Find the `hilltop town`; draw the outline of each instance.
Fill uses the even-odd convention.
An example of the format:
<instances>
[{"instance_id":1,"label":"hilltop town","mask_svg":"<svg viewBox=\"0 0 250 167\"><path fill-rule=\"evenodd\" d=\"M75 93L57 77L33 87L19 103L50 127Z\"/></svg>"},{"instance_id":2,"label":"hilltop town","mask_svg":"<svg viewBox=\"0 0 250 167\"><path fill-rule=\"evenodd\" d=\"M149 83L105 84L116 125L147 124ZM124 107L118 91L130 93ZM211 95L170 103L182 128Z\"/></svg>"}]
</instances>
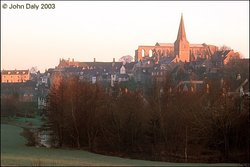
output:
<instances>
[{"instance_id":1,"label":"hilltop town","mask_svg":"<svg viewBox=\"0 0 250 167\"><path fill-rule=\"evenodd\" d=\"M42 73L37 70L10 69L1 71L1 116L15 115L21 117L33 117L37 114L52 122L58 119L65 129L66 137L62 135L60 129L56 131L55 125L50 128L58 133L59 143L55 143L56 147L68 146L80 148L88 144L90 151L103 151L108 154L115 154L123 153L127 155L145 152L154 155L148 159L167 160L163 157L173 157L188 161L188 139L191 148L196 149L199 142L205 145L198 154L203 156L201 160L208 161L211 157L217 162L222 161L211 156L215 154L221 157L219 153L205 150L212 147L226 154L221 156L230 161L236 161L229 156L229 146L227 141L231 140L229 132L222 128L225 139L216 132L210 133L217 137L207 139L201 137L207 130L192 132L198 136L189 134L192 139L188 138L188 127L197 128L192 123L192 118L199 122L199 127L209 125L213 130L214 122L204 118L218 119L221 115L216 111L225 111L227 107L239 113L246 113L249 108L249 58L242 58L240 54L227 47L221 47L209 44L190 44L186 36L183 16L181 16L177 37L175 43L162 43L158 42L153 46L139 45L135 52L134 58L130 56L124 56L118 61L114 58L109 62L99 62L94 58L92 62L83 62L79 60L60 58L58 64ZM61 111L64 115L66 110L72 112L70 121L59 118L59 114L49 118L52 110L56 112ZM123 127L118 127L117 118L122 122L123 118L117 111L132 111ZM88 113L88 109L99 114L99 110L114 112L114 115L106 115L101 112L103 119L108 119L104 123L96 116ZM246 154L242 144L237 139L235 146L240 151L244 150L239 156L242 161L246 161ZM83 127L88 130L89 126L82 122L88 122L93 128L88 131L88 139L84 138L85 131ZM79 120L73 111L77 112L81 111L91 116L86 118L80 114ZM195 151L191 150L190 162L197 162ZM218 146L211 141L215 141L219 137L225 146ZM89 98L93 100L81 108L82 100ZM167 142L175 142L180 135L183 140L172 146ZM234 132L245 141L246 137L241 131ZM119 147L118 152L114 152L113 143L118 143ZM171 122L173 119L184 120L183 127L181 122ZM126 127L130 128L130 132L123 132L124 136L120 135ZM68 103L61 105L66 108L56 108L62 104L57 101ZM106 142L104 147L99 146L105 138ZM194 112L193 118L184 114ZM112 123L114 129L109 131L110 126L107 122ZM211 117L203 113L211 110ZM146 147L148 143L152 144L152 150ZM227 100L231 101L234 106L228 106ZM83 93L77 95L78 91L87 93L88 97ZM204 119L198 121L197 115ZM185 148L185 154L181 155L184 151L180 147ZM128 140L126 134L132 135ZM61 95L59 90L66 91ZM175 129L178 133L172 132L171 129ZM207 146L207 142L215 145ZM163 146L168 152L162 151ZM65 96L67 101L61 100ZM114 130L120 128L119 133ZM142 139L138 134L146 137ZM167 115L172 112L177 114ZM243 127L240 123L236 126ZM145 133L140 131L145 128ZM150 113L144 115L144 111ZM204 154L210 154L208 158ZM216 127L222 124L217 123ZM64 87L59 87L65 83ZM166 125L169 121L171 125ZM180 129L176 128L180 124ZM178 105L184 108L180 109ZM81 137L83 142L79 141Z\"/></svg>"},{"instance_id":2,"label":"hilltop town","mask_svg":"<svg viewBox=\"0 0 250 167\"><path fill-rule=\"evenodd\" d=\"M54 68L50 68L43 73L37 71L32 73L30 70L2 70L1 73L2 97L13 92L13 90L20 94L20 98L25 101L36 101L38 104L38 108L44 107L46 98L48 91L54 80L54 76L59 74L65 76L76 76L80 79L94 84L97 82L102 84L107 90L111 90L115 84L123 84L128 90L143 90L143 94L149 92L152 87L154 82L163 82L167 74L170 75L174 82L173 89L181 91L199 91L203 90L203 87L208 87L204 81L208 79L215 79L222 80L226 77L234 78L238 82L248 80L248 75L246 70L244 75L236 70L232 71L231 76L225 76L222 69L233 64L237 64L249 67L249 59L240 57L239 53L226 47L222 47L206 44L189 44L186 35L183 16L181 16L179 28L176 41L173 43L156 43L155 46L140 46L135 50L134 61L132 61L132 56L125 56L121 61L116 61L114 57L111 62L99 62L94 58L93 62L83 62L67 59L60 59L58 65ZM244 85L244 90L246 93L249 91L248 86Z\"/></svg>"}]
</instances>

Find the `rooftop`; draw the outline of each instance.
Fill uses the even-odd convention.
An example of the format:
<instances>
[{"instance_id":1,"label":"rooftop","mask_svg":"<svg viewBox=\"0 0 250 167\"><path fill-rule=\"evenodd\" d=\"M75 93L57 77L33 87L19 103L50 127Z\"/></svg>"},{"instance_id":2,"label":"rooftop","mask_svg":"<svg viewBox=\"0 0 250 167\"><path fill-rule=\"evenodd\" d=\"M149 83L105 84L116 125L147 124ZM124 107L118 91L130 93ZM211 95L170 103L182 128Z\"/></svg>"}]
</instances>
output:
<instances>
[{"instance_id":1,"label":"rooftop","mask_svg":"<svg viewBox=\"0 0 250 167\"><path fill-rule=\"evenodd\" d=\"M3 75L24 75L29 73L29 70L2 70L1 73Z\"/></svg>"}]
</instances>

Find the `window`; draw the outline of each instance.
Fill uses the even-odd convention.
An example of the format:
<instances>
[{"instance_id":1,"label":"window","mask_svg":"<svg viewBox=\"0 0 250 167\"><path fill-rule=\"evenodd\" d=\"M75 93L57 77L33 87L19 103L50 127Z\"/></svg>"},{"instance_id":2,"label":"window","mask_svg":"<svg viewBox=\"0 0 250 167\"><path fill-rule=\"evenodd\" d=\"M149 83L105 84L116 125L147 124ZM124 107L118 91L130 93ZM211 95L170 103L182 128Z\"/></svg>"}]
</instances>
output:
<instances>
[{"instance_id":1,"label":"window","mask_svg":"<svg viewBox=\"0 0 250 167\"><path fill-rule=\"evenodd\" d=\"M149 57L152 57L153 55L153 53L151 49L149 51Z\"/></svg>"},{"instance_id":2,"label":"window","mask_svg":"<svg viewBox=\"0 0 250 167\"><path fill-rule=\"evenodd\" d=\"M143 48L142 50L141 54L142 52L142 57L146 56L145 55L145 52Z\"/></svg>"}]
</instances>

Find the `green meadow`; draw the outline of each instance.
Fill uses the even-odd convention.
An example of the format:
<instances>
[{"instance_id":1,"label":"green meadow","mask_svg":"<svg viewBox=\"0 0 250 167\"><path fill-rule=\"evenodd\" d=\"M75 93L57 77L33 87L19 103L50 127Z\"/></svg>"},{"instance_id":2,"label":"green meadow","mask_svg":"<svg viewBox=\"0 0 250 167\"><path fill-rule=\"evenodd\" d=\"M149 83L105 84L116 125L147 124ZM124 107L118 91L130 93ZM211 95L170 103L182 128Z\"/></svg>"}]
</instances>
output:
<instances>
[{"instance_id":1,"label":"green meadow","mask_svg":"<svg viewBox=\"0 0 250 167\"><path fill-rule=\"evenodd\" d=\"M30 147L25 145L26 139L19 134L22 132L22 128L15 125L1 124L1 166L9 165L24 166L240 166L240 164L198 164L192 163L188 164L184 163L173 163L153 161L138 160L122 158L102 155L96 154L81 150L63 149L49 148L39 147ZM28 121L26 120L24 123Z\"/></svg>"}]
</instances>

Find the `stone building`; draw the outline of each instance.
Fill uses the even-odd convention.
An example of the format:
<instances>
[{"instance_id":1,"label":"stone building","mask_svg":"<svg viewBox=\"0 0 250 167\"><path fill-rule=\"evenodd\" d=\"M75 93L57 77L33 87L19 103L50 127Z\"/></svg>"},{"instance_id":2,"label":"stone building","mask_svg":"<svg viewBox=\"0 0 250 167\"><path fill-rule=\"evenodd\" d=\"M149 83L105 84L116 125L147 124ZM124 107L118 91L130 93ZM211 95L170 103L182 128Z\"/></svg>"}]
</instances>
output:
<instances>
[{"instance_id":1,"label":"stone building","mask_svg":"<svg viewBox=\"0 0 250 167\"><path fill-rule=\"evenodd\" d=\"M79 79L84 80L93 84L97 82L100 83L106 87L110 85L113 87L115 83L124 82L129 81L132 77L133 73L133 69L135 62L131 62L131 60L127 60L121 59L122 62L116 62L114 57L113 61L107 62L99 62L94 58L94 62L86 62L74 61L74 59L70 60L60 59L59 64L54 70L53 74L51 75L52 83L54 76L55 72L59 73L63 76L79 76ZM124 56L124 57L129 59L128 56Z\"/></svg>"},{"instance_id":2,"label":"stone building","mask_svg":"<svg viewBox=\"0 0 250 167\"><path fill-rule=\"evenodd\" d=\"M30 80L30 74L29 70L2 70L1 75L1 82L4 83L18 83L25 82L29 80Z\"/></svg>"},{"instance_id":3,"label":"stone building","mask_svg":"<svg viewBox=\"0 0 250 167\"><path fill-rule=\"evenodd\" d=\"M218 50L218 47L213 45L201 44L190 44L187 39L184 24L184 20L182 15L181 18L178 32L176 41L173 43L156 43L155 46L141 46L143 45L138 46L138 48L135 52L135 61L141 61L147 59L152 59L154 60L156 64L163 58L168 57L174 57L173 62L186 62L195 61L198 59L210 59L213 54Z\"/></svg>"}]
</instances>

